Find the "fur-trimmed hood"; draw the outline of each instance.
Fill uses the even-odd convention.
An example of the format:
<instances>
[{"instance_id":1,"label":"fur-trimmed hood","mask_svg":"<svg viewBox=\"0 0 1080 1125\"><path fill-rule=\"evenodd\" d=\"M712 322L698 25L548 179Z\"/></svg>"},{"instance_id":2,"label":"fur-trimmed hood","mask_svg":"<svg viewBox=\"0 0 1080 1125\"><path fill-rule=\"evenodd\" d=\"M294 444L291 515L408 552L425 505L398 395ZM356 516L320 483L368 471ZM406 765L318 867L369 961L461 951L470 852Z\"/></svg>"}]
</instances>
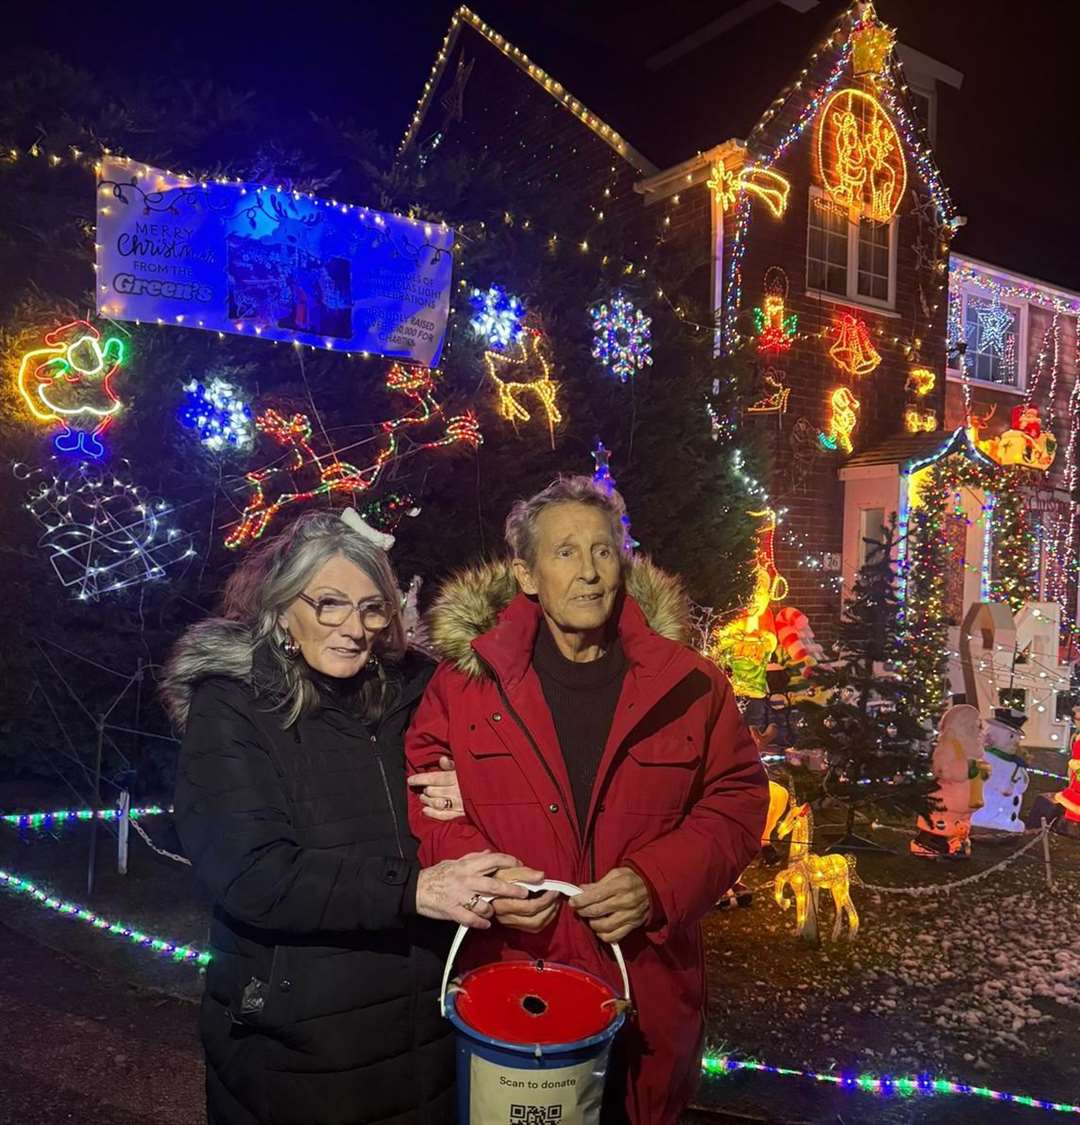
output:
<instances>
[{"instance_id":1,"label":"fur-trimmed hood","mask_svg":"<svg viewBox=\"0 0 1080 1125\"><path fill-rule=\"evenodd\" d=\"M461 571L443 585L426 619L430 646L440 658L453 662L459 670L471 678L485 678L491 674L472 646L472 642L495 626L500 615L520 592L508 561L483 564ZM652 630L668 640L686 644L690 629L689 602L679 579L655 566L648 557L638 556L628 564L625 575L625 591L639 606Z\"/></svg>"},{"instance_id":2,"label":"fur-trimmed hood","mask_svg":"<svg viewBox=\"0 0 1080 1125\"><path fill-rule=\"evenodd\" d=\"M190 626L175 644L167 660L159 687L159 695L175 726L181 730L185 729L192 696L199 683L211 677L225 677L251 684L253 677L252 641L250 628L241 623L220 618L211 618Z\"/></svg>"}]
</instances>

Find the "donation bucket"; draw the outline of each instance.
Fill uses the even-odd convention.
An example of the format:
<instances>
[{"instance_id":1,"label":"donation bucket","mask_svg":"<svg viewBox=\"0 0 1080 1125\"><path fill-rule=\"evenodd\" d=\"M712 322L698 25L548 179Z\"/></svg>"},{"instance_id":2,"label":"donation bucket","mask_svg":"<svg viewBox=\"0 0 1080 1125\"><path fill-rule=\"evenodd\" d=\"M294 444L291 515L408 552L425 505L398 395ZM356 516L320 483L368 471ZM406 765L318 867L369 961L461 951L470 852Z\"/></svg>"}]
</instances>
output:
<instances>
[{"instance_id":1,"label":"donation bucket","mask_svg":"<svg viewBox=\"0 0 1080 1125\"><path fill-rule=\"evenodd\" d=\"M469 928L461 925L455 935L444 970L440 1001L442 1013L455 1026L457 1046L458 1125L598 1125L611 1041L623 1024L630 997L628 974L618 943L611 946L624 984L622 997L605 981L578 968L546 961L504 961L485 965L466 973L458 984L448 985L454 959ZM556 890L570 897L582 892L571 884L550 880L528 888L539 891Z\"/></svg>"}]
</instances>

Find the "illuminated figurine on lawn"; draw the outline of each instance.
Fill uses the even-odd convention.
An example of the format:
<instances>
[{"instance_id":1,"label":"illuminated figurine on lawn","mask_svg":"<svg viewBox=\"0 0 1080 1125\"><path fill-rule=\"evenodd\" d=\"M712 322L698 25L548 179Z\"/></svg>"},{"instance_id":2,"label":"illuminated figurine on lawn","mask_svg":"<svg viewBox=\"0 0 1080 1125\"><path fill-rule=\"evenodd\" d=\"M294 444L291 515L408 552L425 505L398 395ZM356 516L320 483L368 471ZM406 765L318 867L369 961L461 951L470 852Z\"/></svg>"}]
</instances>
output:
<instances>
[{"instance_id":1,"label":"illuminated figurine on lawn","mask_svg":"<svg viewBox=\"0 0 1080 1125\"><path fill-rule=\"evenodd\" d=\"M1071 745L1070 759L1067 766L1068 783L1065 789L1053 794L1052 801L1062 809L1062 822L1055 826L1055 830L1071 836L1080 836L1080 706L1073 708L1073 716L1078 728Z\"/></svg>"},{"instance_id":2,"label":"illuminated figurine on lawn","mask_svg":"<svg viewBox=\"0 0 1080 1125\"><path fill-rule=\"evenodd\" d=\"M971 826L1015 832L1023 832L1026 826L1020 816L1021 803L1030 781L1024 758L1016 753L1027 716L1023 712L1009 708L995 708L993 716L985 721L985 748L991 774L983 789L984 805L972 815Z\"/></svg>"},{"instance_id":3,"label":"illuminated figurine on lawn","mask_svg":"<svg viewBox=\"0 0 1080 1125\"><path fill-rule=\"evenodd\" d=\"M984 734L982 720L977 708L968 704L959 704L948 708L941 718L937 743L931 760L937 787L930 795L935 807L917 820L917 834L910 844L912 854L928 858L967 859L971 853L970 831L972 815L984 805L983 789L991 768L984 754Z\"/></svg>"}]
</instances>

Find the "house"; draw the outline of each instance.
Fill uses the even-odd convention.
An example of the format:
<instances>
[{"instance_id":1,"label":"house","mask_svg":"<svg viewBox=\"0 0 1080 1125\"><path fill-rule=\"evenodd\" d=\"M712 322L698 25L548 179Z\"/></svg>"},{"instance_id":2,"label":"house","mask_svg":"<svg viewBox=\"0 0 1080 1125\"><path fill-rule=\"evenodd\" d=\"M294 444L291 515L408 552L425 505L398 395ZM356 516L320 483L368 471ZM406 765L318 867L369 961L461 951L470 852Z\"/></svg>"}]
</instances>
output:
<instances>
[{"instance_id":1,"label":"house","mask_svg":"<svg viewBox=\"0 0 1080 1125\"><path fill-rule=\"evenodd\" d=\"M1046 395L1042 424L1056 433L1059 455L1051 472L1022 463L1041 553L1038 600L1063 606L1064 621L1074 620L1076 592L1069 544L1074 544L1076 334L1075 297L961 258L950 259L951 239L962 224L936 165L933 147L939 96L963 79L956 71L898 43L869 3L785 2L736 6L649 58L639 74L607 76L620 127L578 98L520 49L466 8L458 9L402 144L422 160L498 152L510 176L560 193L568 212L624 215L636 234L636 251L658 254L694 248L709 265L698 278L701 302L714 310L716 348L753 354L758 382L742 409L745 423L759 428L771 451L767 505L780 513L770 566L787 580L787 600L807 614L820 637L829 638L839 617L842 595L888 516L911 517L916 473L945 459L990 476L1035 424L1030 414L1019 420L1022 439L1009 437L1013 408ZM967 522L947 529L957 575L946 576L949 617L956 631L967 608L999 590L1007 557L995 552L990 491L964 486ZM794 77L782 87L774 80L778 65L795 63ZM678 144L700 147L678 156Z\"/></svg>"}]
</instances>

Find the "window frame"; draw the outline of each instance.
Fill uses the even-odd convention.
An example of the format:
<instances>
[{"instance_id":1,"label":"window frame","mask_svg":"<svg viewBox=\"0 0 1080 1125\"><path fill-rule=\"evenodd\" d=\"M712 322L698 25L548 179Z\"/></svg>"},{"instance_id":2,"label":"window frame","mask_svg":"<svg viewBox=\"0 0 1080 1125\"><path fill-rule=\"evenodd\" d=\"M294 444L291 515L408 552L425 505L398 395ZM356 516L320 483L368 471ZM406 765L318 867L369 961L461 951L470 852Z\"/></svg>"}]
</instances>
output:
<instances>
[{"instance_id":1,"label":"window frame","mask_svg":"<svg viewBox=\"0 0 1080 1125\"><path fill-rule=\"evenodd\" d=\"M847 278L846 293L840 294L810 285L810 239L812 218L818 200L827 198L826 192L818 185L811 185L809 193L809 203L807 215L804 282L807 295L824 299L867 307L871 309L892 311L896 309L899 214L894 214L888 224L888 294L885 300L858 293L859 234L860 224L847 219Z\"/></svg>"},{"instance_id":2,"label":"window frame","mask_svg":"<svg viewBox=\"0 0 1080 1125\"><path fill-rule=\"evenodd\" d=\"M963 366L958 366L957 352L951 352L948 359L947 376L981 387L990 388L1012 394L1025 394L1027 389L1028 360L1029 301L1006 299L1000 303L1017 311L1017 380L1015 384L991 381L979 378ZM961 303L959 313L959 323L965 339L969 298L986 303L992 298L977 285L961 285L959 297Z\"/></svg>"}]
</instances>

